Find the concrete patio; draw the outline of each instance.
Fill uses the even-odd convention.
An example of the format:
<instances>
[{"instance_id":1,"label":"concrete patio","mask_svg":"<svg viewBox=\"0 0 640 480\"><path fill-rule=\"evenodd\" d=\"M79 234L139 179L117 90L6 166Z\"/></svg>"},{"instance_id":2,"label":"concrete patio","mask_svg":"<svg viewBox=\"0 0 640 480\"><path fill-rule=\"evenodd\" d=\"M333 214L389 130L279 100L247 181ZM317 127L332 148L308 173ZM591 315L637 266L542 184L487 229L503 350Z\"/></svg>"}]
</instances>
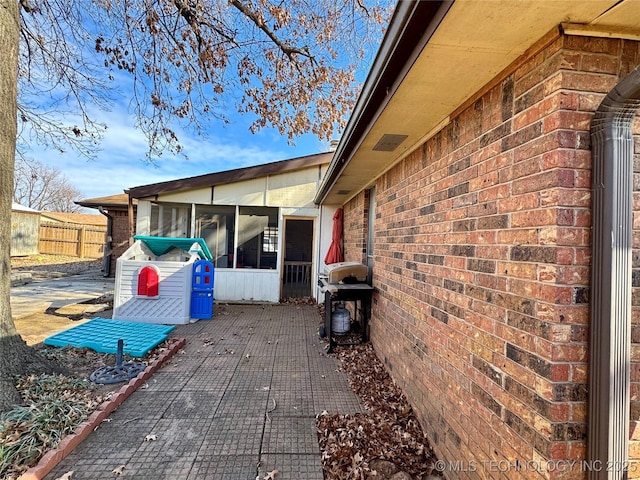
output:
<instances>
[{"instance_id":1,"label":"concrete patio","mask_svg":"<svg viewBox=\"0 0 640 480\"><path fill-rule=\"evenodd\" d=\"M171 336L187 339L186 347L151 377L146 386L137 390L95 431L45 477L53 480L73 470L73 480L121 477L135 479L261 479L278 469L277 479L324 479L315 426L315 416L326 410L331 413L356 413L364 410L350 387L338 360L324 353L326 343L317 335L320 318L315 305L216 305L214 319L176 327Z\"/></svg>"}]
</instances>

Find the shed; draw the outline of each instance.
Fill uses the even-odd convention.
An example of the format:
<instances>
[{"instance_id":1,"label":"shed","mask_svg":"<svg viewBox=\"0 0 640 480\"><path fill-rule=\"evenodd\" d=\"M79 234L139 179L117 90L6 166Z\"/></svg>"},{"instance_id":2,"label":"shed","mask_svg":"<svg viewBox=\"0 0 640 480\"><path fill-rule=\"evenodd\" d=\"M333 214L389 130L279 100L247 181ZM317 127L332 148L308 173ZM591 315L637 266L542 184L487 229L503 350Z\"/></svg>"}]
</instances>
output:
<instances>
[{"instance_id":1,"label":"shed","mask_svg":"<svg viewBox=\"0 0 640 480\"><path fill-rule=\"evenodd\" d=\"M134 236L134 242L116 262L116 274L113 319L162 324L188 324L191 320L191 298L194 264L200 260L211 260L212 256L203 238L180 238L141 236Z\"/></svg>"},{"instance_id":2,"label":"shed","mask_svg":"<svg viewBox=\"0 0 640 480\"><path fill-rule=\"evenodd\" d=\"M40 212L14 202L13 201L11 215L11 246L10 255L13 257L19 256L36 255L39 253L38 247L40 218Z\"/></svg>"}]
</instances>

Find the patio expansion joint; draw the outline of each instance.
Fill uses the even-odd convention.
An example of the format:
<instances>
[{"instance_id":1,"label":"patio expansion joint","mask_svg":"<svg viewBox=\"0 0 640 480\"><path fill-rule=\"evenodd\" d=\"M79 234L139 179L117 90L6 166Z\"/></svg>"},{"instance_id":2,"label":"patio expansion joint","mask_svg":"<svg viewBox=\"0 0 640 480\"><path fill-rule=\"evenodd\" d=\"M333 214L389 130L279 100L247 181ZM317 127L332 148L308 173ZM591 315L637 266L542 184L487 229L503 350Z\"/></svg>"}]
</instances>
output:
<instances>
[{"instance_id":1,"label":"patio expansion joint","mask_svg":"<svg viewBox=\"0 0 640 480\"><path fill-rule=\"evenodd\" d=\"M272 420L269 416L271 406L269 401L267 399L262 417L264 419L260 433L260 437L257 451L258 459L255 469L256 477L259 476L259 470L261 463L262 451L265 439L265 433L267 428L267 424ZM233 374L229 376L229 380L226 382L221 400L218 404L214 413L214 417L218 416L223 401L230 393L230 387L233 379L243 375L240 371L242 367L242 363L238 361L233 370ZM265 387L268 387L269 393L273 387L273 373L276 357L273 356L269 357L270 369L271 374ZM247 345L245 345L242 352L238 351L235 353L244 357L247 349Z\"/></svg>"},{"instance_id":2,"label":"patio expansion joint","mask_svg":"<svg viewBox=\"0 0 640 480\"><path fill-rule=\"evenodd\" d=\"M263 423L259 446L258 455L258 463L256 466L256 478L258 478L260 474L260 466L262 463L262 458L263 454L262 452L265 440L265 435L267 428L267 423L272 421L269 414L278 407L274 400L274 404L273 410L269 410L270 406L267 400L267 406L265 410L264 417L265 421ZM273 356L271 362L272 360L271 371L271 376L269 382L269 393L273 387L273 372L276 360L276 356ZM268 399L271 398L269 394Z\"/></svg>"}]
</instances>

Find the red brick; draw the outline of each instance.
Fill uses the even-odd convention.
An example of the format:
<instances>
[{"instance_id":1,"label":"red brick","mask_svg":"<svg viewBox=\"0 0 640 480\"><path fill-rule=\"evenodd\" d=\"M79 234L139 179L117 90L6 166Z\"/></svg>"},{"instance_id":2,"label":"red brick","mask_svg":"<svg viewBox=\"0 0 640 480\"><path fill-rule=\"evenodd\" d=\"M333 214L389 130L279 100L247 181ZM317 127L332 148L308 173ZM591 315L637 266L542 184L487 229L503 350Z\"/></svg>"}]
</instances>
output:
<instances>
[{"instance_id":1,"label":"red brick","mask_svg":"<svg viewBox=\"0 0 640 480\"><path fill-rule=\"evenodd\" d=\"M533 211L521 212L515 212L511 214L511 224L512 228L528 227L535 226L556 225L558 216L556 209L551 209L547 208Z\"/></svg>"},{"instance_id":2,"label":"red brick","mask_svg":"<svg viewBox=\"0 0 640 480\"><path fill-rule=\"evenodd\" d=\"M587 353L587 349L586 345L556 345L553 349L553 360L560 362L586 362L588 359Z\"/></svg>"},{"instance_id":3,"label":"red brick","mask_svg":"<svg viewBox=\"0 0 640 480\"><path fill-rule=\"evenodd\" d=\"M540 206L554 206L577 207L581 207L586 208L590 207L591 199L591 194L589 190L561 189L554 189L550 190L547 190L540 193Z\"/></svg>"},{"instance_id":4,"label":"red brick","mask_svg":"<svg viewBox=\"0 0 640 480\"><path fill-rule=\"evenodd\" d=\"M549 188L558 187L558 175L556 171L545 171L536 175L531 175L520 179L513 182L512 189L512 195L517 195L530 192L538 192Z\"/></svg>"},{"instance_id":5,"label":"red brick","mask_svg":"<svg viewBox=\"0 0 640 480\"><path fill-rule=\"evenodd\" d=\"M392 376L413 398L422 423L428 424L436 452L454 459L584 459L584 441L550 441L552 432L563 424L574 424L578 432L586 420L587 403L578 395L588 380L588 340L589 308L585 292L590 283L591 241L591 157L589 133L591 118L603 97L619 80L618 70L628 69L640 59L640 49L630 41L560 37L504 78L436 135L377 180L374 265L374 308L371 325L371 340L380 356L389 360ZM366 261L368 197L362 192L345 205L344 247L347 260ZM496 472L479 473L479 478L584 478L583 472L519 472L509 476ZM633 367L632 393L640 401L639 361ZM640 324L640 287L634 289L634 324ZM417 356L415 342L422 342L429 355ZM634 246L640 249L640 230L634 233ZM640 341L634 344L634 359L640 356ZM640 193L634 195L635 210L640 209ZM640 119L633 124L640 136ZM635 139L636 152L640 152L640 139ZM516 112L511 119L503 116L507 112Z\"/></svg>"},{"instance_id":6,"label":"red brick","mask_svg":"<svg viewBox=\"0 0 640 480\"><path fill-rule=\"evenodd\" d=\"M563 129L578 130L582 131L589 130L591 123L592 116L590 113L569 111L559 111L545 117L543 124L543 129L544 133L549 133L556 130Z\"/></svg>"},{"instance_id":7,"label":"red brick","mask_svg":"<svg viewBox=\"0 0 640 480\"><path fill-rule=\"evenodd\" d=\"M575 173L574 184L576 188L580 188L584 189L591 188L592 181L591 178L591 172L584 170L576 170Z\"/></svg>"},{"instance_id":8,"label":"red brick","mask_svg":"<svg viewBox=\"0 0 640 480\"><path fill-rule=\"evenodd\" d=\"M531 210L540 207L540 196L539 192L530 192L524 194L501 199L497 203L499 213L506 213L525 210Z\"/></svg>"},{"instance_id":9,"label":"red brick","mask_svg":"<svg viewBox=\"0 0 640 480\"><path fill-rule=\"evenodd\" d=\"M536 243L540 245L556 245L558 237L558 227L554 224L540 227L536 230L537 234Z\"/></svg>"},{"instance_id":10,"label":"red brick","mask_svg":"<svg viewBox=\"0 0 640 480\"><path fill-rule=\"evenodd\" d=\"M525 244L536 244L538 239L538 231L534 228L526 229L521 228L515 229L502 230L498 232L497 243L510 245Z\"/></svg>"},{"instance_id":11,"label":"red brick","mask_svg":"<svg viewBox=\"0 0 640 480\"><path fill-rule=\"evenodd\" d=\"M542 164L543 170L548 170L554 168L586 169L590 169L592 160L590 152L588 151L562 149L547 152L542 155Z\"/></svg>"},{"instance_id":12,"label":"red brick","mask_svg":"<svg viewBox=\"0 0 640 480\"><path fill-rule=\"evenodd\" d=\"M536 279L538 275L537 271L538 267L534 264L530 263L516 262L499 262L497 265L497 272L506 276L532 280Z\"/></svg>"}]
</instances>

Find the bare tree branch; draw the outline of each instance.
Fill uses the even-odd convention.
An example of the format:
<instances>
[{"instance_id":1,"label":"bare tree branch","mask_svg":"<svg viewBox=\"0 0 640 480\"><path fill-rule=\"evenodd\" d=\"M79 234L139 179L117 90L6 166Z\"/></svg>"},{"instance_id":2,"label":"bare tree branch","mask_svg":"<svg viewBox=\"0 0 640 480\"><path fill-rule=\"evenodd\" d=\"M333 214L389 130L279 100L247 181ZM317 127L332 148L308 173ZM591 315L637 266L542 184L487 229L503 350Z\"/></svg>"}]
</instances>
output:
<instances>
[{"instance_id":1,"label":"bare tree branch","mask_svg":"<svg viewBox=\"0 0 640 480\"><path fill-rule=\"evenodd\" d=\"M240 11L248 18L272 40L275 45L291 60L294 61L294 54L298 54L313 60L314 56L310 52L307 46L300 48L293 47L285 44L280 39L268 26L260 16L259 16L245 4L238 0L230 0L230 4L237 8Z\"/></svg>"},{"instance_id":2,"label":"bare tree branch","mask_svg":"<svg viewBox=\"0 0 640 480\"><path fill-rule=\"evenodd\" d=\"M30 13L34 11L34 8L33 8L28 0L20 0L20 4L22 8L22 9L28 13Z\"/></svg>"},{"instance_id":3,"label":"bare tree branch","mask_svg":"<svg viewBox=\"0 0 640 480\"><path fill-rule=\"evenodd\" d=\"M23 8L23 55L21 63L21 91L28 92L49 89L49 111L67 104L82 119L79 132L94 139L103 132L102 126L94 124L86 104L105 109L109 102L109 82L128 73L131 100L130 107L149 142L149 158L159 156L165 150L177 153L183 150L176 132L185 127L201 134L211 118L228 124L231 110L249 114L254 118L250 131L272 126L291 140L302 133L311 132L327 140L344 124L357 90L353 63L361 59L371 33L371 25L381 25L377 0L287 0L230 1L196 0L39 0L38 6L28 12ZM40 122L48 133L34 136L40 138L51 137L51 124ZM27 115L35 129L40 125ZM95 47L90 50L82 46L91 43ZM32 107L23 101L23 109Z\"/></svg>"},{"instance_id":4,"label":"bare tree branch","mask_svg":"<svg viewBox=\"0 0 640 480\"><path fill-rule=\"evenodd\" d=\"M81 192L56 168L47 166L36 160L20 159L15 162L14 189L13 200L22 205L39 210L45 210L61 212L76 212L81 209L73 202L81 197Z\"/></svg>"}]
</instances>

